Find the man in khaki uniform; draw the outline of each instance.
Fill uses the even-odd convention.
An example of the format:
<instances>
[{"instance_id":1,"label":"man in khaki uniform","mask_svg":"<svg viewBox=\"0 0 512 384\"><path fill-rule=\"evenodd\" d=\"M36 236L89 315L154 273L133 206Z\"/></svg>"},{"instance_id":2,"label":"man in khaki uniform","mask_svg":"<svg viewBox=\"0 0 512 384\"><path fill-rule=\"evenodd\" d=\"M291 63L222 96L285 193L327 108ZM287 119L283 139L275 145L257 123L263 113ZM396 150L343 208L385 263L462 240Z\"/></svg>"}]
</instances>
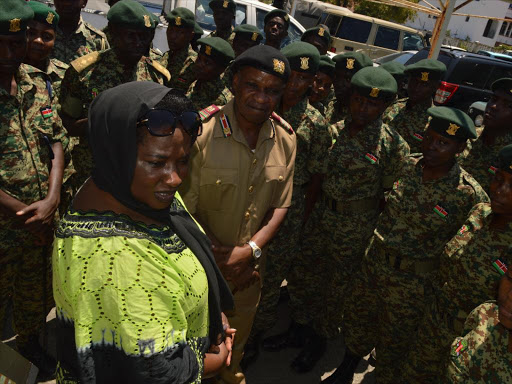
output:
<instances>
[{"instance_id":1,"label":"man in khaki uniform","mask_svg":"<svg viewBox=\"0 0 512 384\"><path fill-rule=\"evenodd\" d=\"M180 191L188 209L201 224L213 243L212 249L225 278L229 281L235 298L235 310L228 315L231 326L238 330L230 367L220 373L219 383L245 383L245 378L239 367L243 349L249 335L259 299L261 288L258 266L263 264L262 251L274 236L283 220L291 203L293 174L296 149L296 140L294 132L286 122L272 112L278 105L290 72L289 62L279 51L271 47L261 45L248 49L236 59L233 66L233 88L234 99L221 109L213 105L199 112L204 117L203 133L194 145L189 175Z\"/></svg>"}]
</instances>

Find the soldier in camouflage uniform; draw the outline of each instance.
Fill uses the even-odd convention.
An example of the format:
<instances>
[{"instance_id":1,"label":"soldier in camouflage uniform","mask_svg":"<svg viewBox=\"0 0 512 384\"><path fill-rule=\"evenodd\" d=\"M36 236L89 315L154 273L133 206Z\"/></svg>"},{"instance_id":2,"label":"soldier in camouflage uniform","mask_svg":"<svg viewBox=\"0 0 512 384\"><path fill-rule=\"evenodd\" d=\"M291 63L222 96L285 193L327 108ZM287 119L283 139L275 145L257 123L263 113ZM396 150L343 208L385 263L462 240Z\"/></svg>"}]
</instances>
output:
<instances>
[{"instance_id":1,"label":"soldier in camouflage uniform","mask_svg":"<svg viewBox=\"0 0 512 384\"><path fill-rule=\"evenodd\" d=\"M90 175L92 168L92 159L86 134L88 108L93 99L102 91L130 81L153 81L163 84L170 80L170 74L163 66L147 57L153 34L156 27L147 10L140 4L133 0L123 0L111 8L107 16L111 28L116 39L113 48L100 52L94 52L72 62L61 85L61 116L66 127L72 136L79 137L81 141L75 146L73 154L77 174L73 181L75 189L79 188Z\"/></svg>"},{"instance_id":2,"label":"soldier in camouflage uniform","mask_svg":"<svg viewBox=\"0 0 512 384\"><path fill-rule=\"evenodd\" d=\"M209 2L209 6L213 13L213 16L216 27L216 30L210 33L207 37L217 37L221 38L225 40L232 45L235 36L233 24L235 17L236 7L236 3L232 0L213 0Z\"/></svg>"},{"instance_id":3,"label":"soldier in camouflage uniform","mask_svg":"<svg viewBox=\"0 0 512 384\"><path fill-rule=\"evenodd\" d=\"M35 14L27 3L17 0L3 0L0 4L0 59L4 64L0 67L0 132L2 139L0 147L0 201L0 268L2 275L0 282L0 324L4 324L8 304L12 299L14 328L18 335L16 339L17 348L23 355L34 363L46 374L55 367L47 360L38 342L40 330L52 305L49 248L51 243L54 218L59 203L64 165L64 157L61 141L65 139L66 133L52 103L46 87L46 74L33 67L22 63L27 49L26 27Z\"/></svg>"},{"instance_id":4,"label":"soldier in camouflage uniform","mask_svg":"<svg viewBox=\"0 0 512 384\"><path fill-rule=\"evenodd\" d=\"M213 104L218 106L222 106L228 103L233 97L232 93L225 85L221 76L228 66L230 62L234 59L234 52L231 46L224 40L218 37L209 37L198 40L198 42L201 46L194 68L196 81L193 82L186 94L191 100L198 111L203 109Z\"/></svg>"},{"instance_id":5,"label":"soldier in camouflage uniform","mask_svg":"<svg viewBox=\"0 0 512 384\"><path fill-rule=\"evenodd\" d=\"M461 335L464 322L470 311L480 303L495 298L500 278L504 272L504 267L511 265L512 259L510 248L512 241L512 224L506 216L512 212L512 208L504 211L501 201L512 207L512 194L504 199L501 194L497 194L512 177L507 156L503 156L490 189L491 204L484 203L476 205L472 210L466 222L447 245L441 256L440 277L440 286L436 289L434 298L424 316L416 335L411 343L404 370L404 383L431 383L445 374L445 364L449 354L450 343L457 335ZM512 146L508 146L502 152L512 151Z\"/></svg>"},{"instance_id":6,"label":"soldier in camouflage uniform","mask_svg":"<svg viewBox=\"0 0 512 384\"><path fill-rule=\"evenodd\" d=\"M349 115L349 103L351 92L351 78L362 68L373 66L373 63L369 57L360 52L353 53L349 52L338 55L333 58L336 68L334 84L335 99L330 102L325 113L326 118L329 124L335 124L346 119Z\"/></svg>"},{"instance_id":7,"label":"soldier in camouflage uniform","mask_svg":"<svg viewBox=\"0 0 512 384\"><path fill-rule=\"evenodd\" d=\"M55 46L53 51L51 57L59 60L67 64L80 57L96 51L101 51L109 48L109 44L104 33L82 20L81 11L87 5L87 0L79 0L70 2L65 0L53 0L56 10L60 17L59 25L56 30L56 37Z\"/></svg>"},{"instance_id":8,"label":"soldier in camouflage uniform","mask_svg":"<svg viewBox=\"0 0 512 384\"><path fill-rule=\"evenodd\" d=\"M440 61L433 59L423 59L414 64L407 66L405 72L408 77L408 98L396 101L385 113L383 119L386 123L392 127L406 140L410 147L412 153L420 153L423 136L429 117L426 110L433 105L433 97L439 85L440 80L446 71L446 66Z\"/></svg>"},{"instance_id":9,"label":"soldier in camouflage uniform","mask_svg":"<svg viewBox=\"0 0 512 384\"><path fill-rule=\"evenodd\" d=\"M314 80L309 97L310 104L314 107L324 116L328 105L331 100L331 93L333 95L332 86L335 76L335 62L326 55L322 55L320 58L319 68Z\"/></svg>"},{"instance_id":10,"label":"soldier in camouflage uniform","mask_svg":"<svg viewBox=\"0 0 512 384\"><path fill-rule=\"evenodd\" d=\"M277 49L281 49L285 44L286 40L288 36L288 30L290 22L289 15L284 10L278 9L274 9L266 14L264 20L264 28L265 38L263 42L266 45L268 45Z\"/></svg>"},{"instance_id":11,"label":"soldier in camouflage uniform","mask_svg":"<svg viewBox=\"0 0 512 384\"><path fill-rule=\"evenodd\" d=\"M252 345L246 346L246 352L250 357L258 348L258 340L260 335L272 328L277 319L277 305L279 300L281 283L286 279L295 259L300 256L300 238L304 221L306 189L313 176L325 173L325 155L331 144L331 138L324 118L308 103L307 92L313 82L315 74L318 69L320 57L316 49L309 44L302 42L295 42L283 48L282 53L287 57L292 71L283 95L279 113L291 126L297 135L297 152L295 160L295 166L292 201L286 217L277 234L269 245L265 269L262 292L260 302L251 333ZM266 350L277 350L286 346L287 334L264 339L263 345ZM301 288L289 284L288 289L292 297L295 290Z\"/></svg>"},{"instance_id":12,"label":"soldier in camouflage uniform","mask_svg":"<svg viewBox=\"0 0 512 384\"><path fill-rule=\"evenodd\" d=\"M495 172L497 156L500 150L505 146L512 143L512 131L509 124L512 120L512 79L506 78L498 80L492 84L491 89L494 92L487 104L482 129L478 139L471 142L461 161L462 166L473 175L486 191L488 191L490 183Z\"/></svg>"},{"instance_id":13,"label":"soldier in camouflage uniform","mask_svg":"<svg viewBox=\"0 0 512 384\"><path fill-rule=\"evenodd\" d=\"M194 35L195 20L192 12L186 8L179 7L175 9L165 17L168 22L167 39L169 49L159 61L171 74L171 81L166 85L172 88L177 88L186 92L195 79L195 74L193 69L193 65L197 58L197 54L190 45L190 43Z\"/></svg>"},{"instance_id":14,"label":"soldier in camouflage uniform","mask_svg":"<svg viewBox=\"0 0 512 384\"><path fill-rule=\"evenodd\" d=\"M350 381L359 360L375 347L378 355L376 370L376 375L378 383L396 383L399 376L404 352L411 341L410 336L417 328L426 305L432 297L432 288L439 270L439 257L445 245L465 221L471 209L475 204L488 201L487 195L474 179L457 164L456 156L464 150L467 140L476 137L476 131L470 118L460 110L444 107L432 107L427 111L432 118L424 136L422 147L423 156L412 155L387 197L385 208L378 221L371 244L363 261L362 270L353 281L351 289L347 291L347 303L343 313L343 332L347 350L343 362L334 374L323 382L331 384Z\"/></svg>"}]
</instances>

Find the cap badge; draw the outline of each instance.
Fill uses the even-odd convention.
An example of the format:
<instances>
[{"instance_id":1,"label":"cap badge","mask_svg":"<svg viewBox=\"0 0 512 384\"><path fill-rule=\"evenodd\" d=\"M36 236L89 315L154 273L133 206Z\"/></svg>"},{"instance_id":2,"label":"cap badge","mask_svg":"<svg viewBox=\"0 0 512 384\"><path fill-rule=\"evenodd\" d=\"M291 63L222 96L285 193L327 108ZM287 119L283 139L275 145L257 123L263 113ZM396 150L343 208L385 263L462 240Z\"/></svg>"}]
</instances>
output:
<instances>
[{"instance_id":1,"label":"cap badge","mask_svg":"<svg viewBox=\"0 0 512 384\"><path fill-rule=\"evenodd\" d=\"M209 55L210 57L212 50L211 46L207 45L205 47L205 51L206 55Z\"/></svg>"},{"instance_id":2,"label":"cap badge","mask_svg":"<svg viewBox=\"0 0 512 384\"><path fill-rule=\"evenodd\" d=\"M181 17L177 16L175 19L175 24L176 26L180 26L182 25L181 21Z\"/></svg>"},{"instance_id":3,"label":"cap badge","mask_svg":"<svg viewBox=\"0 0 512 384\"><path fill-rule=\"evenodd\" d=\"M369 96L374 97L374 98L378 97L380 89L378 88L372 88L372 90L370 92Z\"/></svg>"},{"instance_id":4,"label":"cap badge","mask_svg":"<svg viewBox=\"0 0 512 384\"><path fill-rule=\"evenodd\" d=\"M450 122L449 127L445 132L452 136L455 136L457 131L457 130L461 127L453 123L451 123Z\"/></svg>"},{"instance_id":5,"label":"cap badge","mask_svg":"<svg viewBox=\"0 0 512 384\"><path fill-rule=\"evenodd\" d=\"M52 12L48 12L48 14L46 18L46 20L48 24L52 24L55 16Z\"/></svg>"},{"instance_id":6,"label":"cap badge","mask_svg":"<svg viewBox=\"0 0 512 384\"><path fill-rule=\"evenodd\" d=\"M21 29L21 19L19 18L15 18L10 20L9 32L19 32Z\"/></svg>"},{"instance_id":7,"label":"cap badge","mask_svg":"<svg viewBox=\"0 0 512 384\"><path fill-rule=\"evenodd\" d=\"M346 68L349 69L354 69L354 67L355 59L351 58L349 58L347 59Z\"/></svg>"},{"instance_id":8,"label":"cap badge","mask_svg":"<svg viewBox=\"0 0 512 384\"><path fill-rule=\"evenodd\" d=\"M257 41L258 35L258 33L257 32L253 32L251 38L252 41Z\"/></svg>"},{"instance_id":9,"label":"cap badge","mask_svg":"<svg viewBox=\"0 0 512 384\"><path fill-rule=\"evenodd\" d=\"M277 59L273 59L273 70L278 73L283 74L284 74L285 70L285 63L282 61Z\"/></svg>"},{"instance_id":10,"label":"cap badge","mask_svg":"<svg viewBox=\"0 0 512 384\"><path fill-rule=\"evenodd\" d=\"M147 26L149 29L152 25L151 20L149 15L143 15L144 20L144 24L146 28Z\"/></svg>"},{"instance_id":11,"label":"cap badge","mask_svg":"<svg viewBox=\"0 0 512 384\"><path fill-rule=\"evenodd\" d=\"M324 36L325 30L324 28L320 27L318 31L318 35L320 36Z\"/></svg>"},{"instance_id":12,"label":"cap badge","mask_svg":"<svg viewBox=\"0 0 512 384\"><path fill-rule=\"evenodd\" d=\"M287 23L289 20L289 15L286 14L284 17L284 19Z\"/></svg>"},{"instance_id":13,"label":"cap badge","mask_svg":"<svg viewBox=\"0 0 512 384\"><path fill-rule=\"evenodd\" d=\"M223 5L224 8L228 8L228 0L224 0Z\"/></svg>"},{"instance_id":14,"label":"cap badge","mask_svg":"<svg viewBox=\"0 0 512 384\"><path fill-rule=\"evenodd\" d=\"M429 72L421 72L421 81L429 81Z\"/></svg>"},{"instance_id":15,"label":"cap badge","mask_svg":"<svg viewBox=\"0 0 512 384\"><path fill-rule=\"evenodd\" d=\"M300 57L301 65L300 64L300 69L304 70L308 70L309 69L309 65L308 60L309 62L309 57Z\"/></svg>"}]
</instances>

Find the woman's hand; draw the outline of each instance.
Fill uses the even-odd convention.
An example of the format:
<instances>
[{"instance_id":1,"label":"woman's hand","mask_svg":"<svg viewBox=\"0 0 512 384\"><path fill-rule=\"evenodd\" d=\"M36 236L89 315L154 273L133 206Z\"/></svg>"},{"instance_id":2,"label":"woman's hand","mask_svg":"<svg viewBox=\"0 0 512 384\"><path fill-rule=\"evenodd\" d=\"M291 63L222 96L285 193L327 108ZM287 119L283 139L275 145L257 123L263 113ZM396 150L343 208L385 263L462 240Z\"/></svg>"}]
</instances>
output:
<instances>
[{"instance_id":1,"label":"woman's hand","mask_svg":"<svg viewBox=\"0 0 512 384\"><path fill-rule=\"evenodd\" d=\"M225 338L224 343L228 352L228 355L226 361L226 366L229 366L231 362L232 352L232 348L234 344L234 340L236 332L236 329L232 328L231 327L228 320L227 316L223 313L222 314L222 321L224 330L226 335Z\"/></svg>"}]
</instances>

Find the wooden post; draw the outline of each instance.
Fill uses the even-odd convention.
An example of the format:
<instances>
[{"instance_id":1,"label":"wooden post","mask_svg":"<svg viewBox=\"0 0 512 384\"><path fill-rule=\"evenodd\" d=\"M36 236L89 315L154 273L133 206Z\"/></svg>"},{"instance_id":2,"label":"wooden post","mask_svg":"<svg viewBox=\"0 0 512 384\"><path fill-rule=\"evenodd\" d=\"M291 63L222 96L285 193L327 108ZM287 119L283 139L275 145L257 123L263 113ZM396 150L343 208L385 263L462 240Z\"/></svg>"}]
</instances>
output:
<instances>
[{"instance_id":1,"label":"wooden post","mask_svg":"<svg viewBox=\"0 0 512 384\"><path fill-rule=\"evenodd\" d=\"M436 59L438 58L442 43L446 34L446 31L451 18L456 0L446 0L446 3L436 23L431 41L431 49L428 56L429 58Z\"/></svg>"}]
</instances>

